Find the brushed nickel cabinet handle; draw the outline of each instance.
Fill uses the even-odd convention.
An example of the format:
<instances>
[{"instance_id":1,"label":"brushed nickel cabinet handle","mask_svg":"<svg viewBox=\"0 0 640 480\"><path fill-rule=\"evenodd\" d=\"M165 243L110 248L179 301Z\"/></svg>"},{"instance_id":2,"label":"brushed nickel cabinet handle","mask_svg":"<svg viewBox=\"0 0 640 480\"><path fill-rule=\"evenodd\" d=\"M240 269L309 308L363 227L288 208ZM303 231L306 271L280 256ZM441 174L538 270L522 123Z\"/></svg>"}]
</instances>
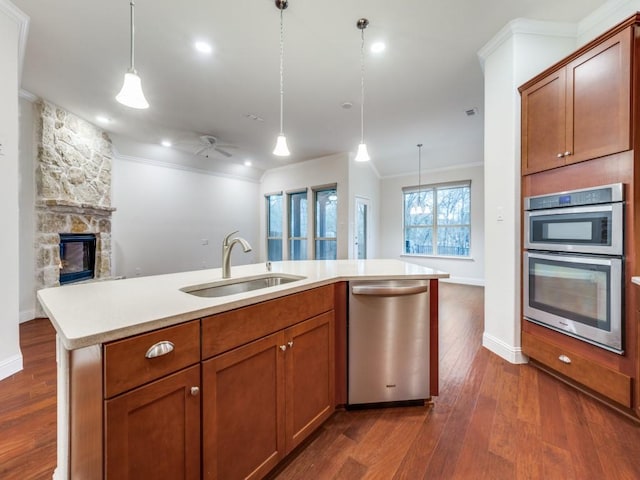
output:
<instances>
[{"instance_id":1,"label":"brushed nickel cabinet handle","mask_svg":"<svg viewBox=\"0 0 640 480\"><path fill-rule=\"evenodd\" d=\"M293 341L289 341L287 344L289 348L292 348L294 344L294 342Z\"/></svg>"},{"instance_id":2,"label":"brushed nickel cabinet handle","mask_svg":"<svg viewBox=\"0 0 640 480\"><path fill-rule=\"evenodd\" d=\"M150 359L162 356L168 354L174 350L174 344L169 341L161 341L151 346L147 351L145 355L146 358Z\"/></svg>"},{"instance_id":3,"label":"brushed nickel cabinet handle","mask_svg":"<svg viewBox=\"0 0 640 480\"><path fill-rule=\"evenodd\" d=\"M195 386L192 386L190 390L190 394L193 396L197 396L199 393L199 387Z\"/></svg>"},{"instance_id":4,"label":"brushed nickel cabinet handle","mask_svg":"<svg viewBox=\"0 0 640 480\"><path fill-rule=\"evenodd\" d=\"M571 364L572 361L571 361L570 357L567 356L563 354L564 355L560 355L558 358L560 361L566 364Z\"/></svg>"},{"instance_id":5,"label":"brushed nickel cabinet handle","mask_svg":"<svg viewBox=\"0 0 640 480\"><path fill-rule=\"evenodd\" d=\"M278 347L284 352L285 350L286 352L287 347L286 345L282 345Z\"/></svg>"},{"instance_id":6,"label":"brushed nickel cabinet handle","mask_svg":"<svg viewBox=\"0 0 640 480\"><path fill-rule=\"evenodd\" d=\"M569 151L565 151L567 152L564 152L564 156L568 156L572 154L573 153Z\"/></svg>"},{"instance_id":7,"label":"brushed nickel cabinet handle","mask_svg":"<svg viewBox=\"0 0 640 480\"><path fill-rule=\"evenodd\" d=\"M564 156L564 154L562 153L558 153L557 156L557 158L563 158Z\"/></svg>"}]
</instances>

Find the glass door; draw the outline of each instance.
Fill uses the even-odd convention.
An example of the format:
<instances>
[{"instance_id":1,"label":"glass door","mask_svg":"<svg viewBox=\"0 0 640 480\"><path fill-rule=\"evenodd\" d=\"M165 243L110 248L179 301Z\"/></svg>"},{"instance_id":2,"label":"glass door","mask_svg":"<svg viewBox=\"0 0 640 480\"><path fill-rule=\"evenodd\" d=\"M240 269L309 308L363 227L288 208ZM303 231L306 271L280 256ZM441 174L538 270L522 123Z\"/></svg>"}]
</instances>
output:
<instances>
[{"instance_id":1,"label":"glass door","mask_svg":"<svg viewBox=\"0 0 640 480\"><path fill-rule=\"evenodd\" d=\"M364 259L368 258L368 241L369 219L369 200L360 197L356 197L355 202L355 224L354 247L354 258L359 259Z\"/></svg>"}]
</instances>

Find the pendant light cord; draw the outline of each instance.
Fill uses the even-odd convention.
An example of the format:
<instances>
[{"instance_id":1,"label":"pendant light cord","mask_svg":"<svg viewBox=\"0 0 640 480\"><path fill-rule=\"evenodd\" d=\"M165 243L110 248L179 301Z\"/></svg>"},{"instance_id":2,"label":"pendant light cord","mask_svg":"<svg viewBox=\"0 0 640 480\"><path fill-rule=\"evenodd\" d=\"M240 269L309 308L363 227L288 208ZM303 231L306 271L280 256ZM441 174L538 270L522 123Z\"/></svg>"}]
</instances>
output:
<instances>
[{"instance_id":1,"label":"pendant light cord","mask_svg":"<svg viewBox=\"0 0 640 480\"><path fill-rule=\"evenodd\" d=\"M135 40L134 29L134 10L135 4L133 0L131 0L130 3L130 72L135 74L134 59L134 44Z\"/></svg>"},{"instance_id":2,"label":"pendant light cord","mask_svg":"<svg viewBox=\"0 0 640 480\"><path fill-rule=\"evenodd\" d=\"M364 58L364 47L365 43L364 38L364 29L366 26L361 29L361 40L362 38L361 47L361 113L361 144L364 144L364 100L365 88L364 77L365 73Z\"/></svg>"},{"instance_id":3,"label":"pendant light cord","mask_svg":"<svg viewBox=\"0 0 640 480\"><path fill-rule=\"evenodd\" d=\"M283 126L283 109L284 87L283 62L284 50L284 43L283 38L284 34L283 19L283 14L284 6L282 3L280 6L280 136L284 135Z\"/></svg>"},{"instance_id":4,"label":"pendant light cord","mask_svg":"<svg viewBox=\"0 0 640 480\"><path fill-rule=\"evenodd\" d=\"M420 201L421 193L421 149L423 145L424 144L417 144L418 149L419 153L419 179L418 197L418 201L420 204L421 200Z\"/></svg>"}]
</instances>

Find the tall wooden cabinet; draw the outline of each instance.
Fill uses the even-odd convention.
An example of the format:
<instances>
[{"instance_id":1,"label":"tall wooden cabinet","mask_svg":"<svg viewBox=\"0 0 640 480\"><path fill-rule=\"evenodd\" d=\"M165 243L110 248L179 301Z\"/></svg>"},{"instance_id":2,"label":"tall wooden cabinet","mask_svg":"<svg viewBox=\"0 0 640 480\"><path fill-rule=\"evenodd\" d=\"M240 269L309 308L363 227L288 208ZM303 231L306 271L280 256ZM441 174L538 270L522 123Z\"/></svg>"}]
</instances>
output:
<instances>
[{"instance_id":1,"label":"tall wooden cabinet","mask_svg":"<svg viewBox=\"0 0 640 480\"><path fill-rule=\"evenodd\" d=\"M593 45L564 65L538 77L521 88L522 110L522 173L526 175L624 151L630 149L631 125L631 72L634 29L629 27L612 36Z\"/></svg>"},{"instance_id":2,"label":"tall wooden cabinet","mask_svg":"<svg viewBox=\"0 0 640 480\"><path fill-rule=\"evenodd\" d=\"M638 345L638 325L635 316L635 289L630 288L631 277L640 271L637 260L640 245L640 223L638 201L640 197L640 145L634 121L640 112L638 97L640 83L640 12L621 23L520 87L522 99L521 124L522 197L538 195L615 183L623 183L625 200L624 209L625 232L623 265L624 303L623 313L624 355L619 355L528 321L522 320L522 350L540 367L627 413L640 413ZM572 363L563 362L560 356L571 357Z\"/></svg>"}]
</instances>

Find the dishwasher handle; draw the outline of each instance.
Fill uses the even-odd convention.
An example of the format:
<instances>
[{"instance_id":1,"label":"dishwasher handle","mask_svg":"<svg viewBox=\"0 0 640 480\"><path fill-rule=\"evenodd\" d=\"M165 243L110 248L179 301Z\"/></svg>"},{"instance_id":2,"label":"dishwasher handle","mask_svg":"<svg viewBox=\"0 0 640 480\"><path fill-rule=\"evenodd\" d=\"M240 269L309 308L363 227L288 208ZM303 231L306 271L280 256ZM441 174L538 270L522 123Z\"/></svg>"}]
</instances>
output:
<instances>
[{"instance_id":1,"label":"dishwasher handle","mask_svg":"<svg viewBox=\"0 0 640 480\"><path fill-rule=\"evenodd\" d=\"M394 296L411 295L426 292L428 291L428 285L395 286L377 285L354 285L352 288L352 294L357 295L386 296Z\"/></svg>"}]
</instances>

